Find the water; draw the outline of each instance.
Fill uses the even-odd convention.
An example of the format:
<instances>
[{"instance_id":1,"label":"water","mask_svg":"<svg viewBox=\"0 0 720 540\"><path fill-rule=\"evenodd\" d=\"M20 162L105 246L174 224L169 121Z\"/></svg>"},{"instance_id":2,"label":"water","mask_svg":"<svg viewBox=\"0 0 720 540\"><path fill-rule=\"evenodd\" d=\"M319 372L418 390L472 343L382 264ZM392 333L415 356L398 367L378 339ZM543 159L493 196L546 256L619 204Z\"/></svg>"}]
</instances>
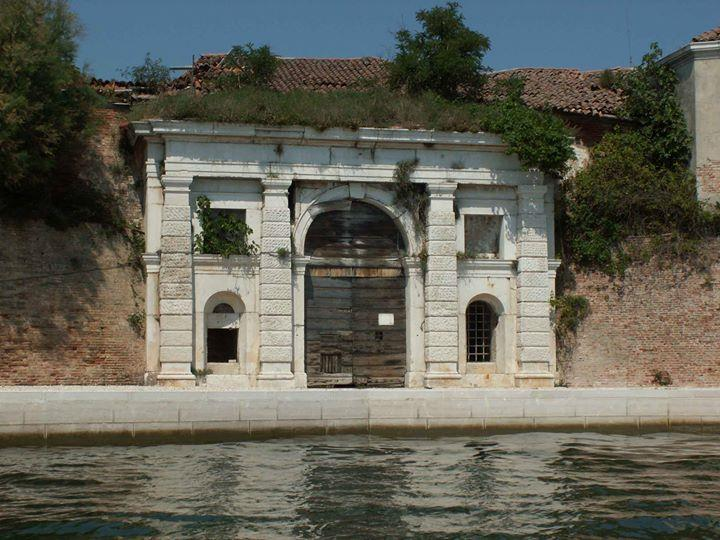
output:
<instances>
[{"instance_id":1,"label":"water","mask_svg":"<svg viewBox=\"0 0 720 540\"><path fill-rule=\"evenodd\" d=\"M314 538L412 537L455 538L489 536L498 538L522 536L564 538L621 536L635 538L720 537L720 435L659 434L643 436L533 433L467 438L395 439L361 436L348 436L205 445L172 445L148 447L36 448L0 449L0 537L33 536L100 537L171 536L175 538L264 538L287 537Z\"/></svg>"}]
</instances>

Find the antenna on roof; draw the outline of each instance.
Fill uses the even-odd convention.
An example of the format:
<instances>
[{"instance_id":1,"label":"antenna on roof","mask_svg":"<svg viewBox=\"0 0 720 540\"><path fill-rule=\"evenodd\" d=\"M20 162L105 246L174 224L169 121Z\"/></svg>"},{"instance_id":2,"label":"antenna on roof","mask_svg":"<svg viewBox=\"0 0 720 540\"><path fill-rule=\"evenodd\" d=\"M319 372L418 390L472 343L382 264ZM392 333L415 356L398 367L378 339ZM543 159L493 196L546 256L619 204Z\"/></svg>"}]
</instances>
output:
<instances>
[{"instance_id":1,"label":"antenna on roof","mask_svg":"<svg viewBox=\"0 0 720 540\"><path fill-rule=\"evenodd\" d=\"M631 68L633 65L632 53L631 44L631 30L630 26L629 5L632 0L626 0L625 9L625 16L627 39L628 52L629 60L629 64Z\"/></svg>"}]
</instances>

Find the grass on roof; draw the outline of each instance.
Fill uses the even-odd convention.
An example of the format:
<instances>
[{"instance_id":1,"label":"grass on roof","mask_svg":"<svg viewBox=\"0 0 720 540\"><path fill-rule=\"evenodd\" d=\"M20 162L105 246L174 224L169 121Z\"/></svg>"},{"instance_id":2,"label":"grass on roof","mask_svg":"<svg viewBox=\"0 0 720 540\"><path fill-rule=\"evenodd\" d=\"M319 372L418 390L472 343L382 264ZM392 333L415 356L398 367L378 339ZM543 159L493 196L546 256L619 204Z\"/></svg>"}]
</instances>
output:
<instances>
[{"instance_id":1,"label":"grass on roof","mask_svg":"<svg viewBox=\"0 0 720 540\"><path fill-rule=\"evenodd\" d=\"M517 100L506 100L489 103L456 102L446 100L432 93L411 96L400 94L384 88L323 92L297 90L285 93L253 87L246 87L235 90L198 95L183 93L162 96L155 100L133 106L129 120L151 119L188 120L280 126L299 125L312 127L321 130L333 127L356 129L360 127L394 127L466 132L497 132L509 146L509 153L517 153L522 164L528 168L537 168L554 176L564 172L566 163L572 156L569 134L560 120L548 113L530 109Z\"/></svg>"}]
</instances>

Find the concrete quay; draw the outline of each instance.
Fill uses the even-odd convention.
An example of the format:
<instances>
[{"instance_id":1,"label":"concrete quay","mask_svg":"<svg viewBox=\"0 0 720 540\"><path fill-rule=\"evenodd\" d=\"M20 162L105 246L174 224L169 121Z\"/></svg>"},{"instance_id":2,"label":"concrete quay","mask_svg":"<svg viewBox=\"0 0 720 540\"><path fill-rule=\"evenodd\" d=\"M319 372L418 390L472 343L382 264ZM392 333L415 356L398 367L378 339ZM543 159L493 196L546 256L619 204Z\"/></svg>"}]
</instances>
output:
<instances>
[{"instance_id":1,"label":"concrete quay","mask_svg":"<svg viewBox=\"0 0 720 540\"><path fill-rule=\"evenodd\" d=\"M505 431L618 431L630 433L673 430L720 431L720 388L514 389L383 389L285 390L276 391L246 390L170 389L154 387L4 387L0 388L0 446L196 443L307 435L326 435L347 433L416 436L487 434Z\"/></svg>"}]
</instances>

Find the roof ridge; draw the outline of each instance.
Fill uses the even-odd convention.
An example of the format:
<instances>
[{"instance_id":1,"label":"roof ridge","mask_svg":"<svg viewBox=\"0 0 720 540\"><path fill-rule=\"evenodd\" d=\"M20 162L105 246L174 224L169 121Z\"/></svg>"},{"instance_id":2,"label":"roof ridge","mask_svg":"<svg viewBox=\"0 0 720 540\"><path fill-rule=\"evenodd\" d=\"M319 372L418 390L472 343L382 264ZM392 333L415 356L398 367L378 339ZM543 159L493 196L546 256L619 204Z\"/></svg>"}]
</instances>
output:
<instances>
[{"instance_id":1,"label":"roof ridge","mask_svg":"<svg viewBox=\"0 0 720 540\"><path fill-rule=\"evenodd\" d=\"M278 56L279 59L286 60L352 60L375 59L385 61L382 57L370 55L368 56L346 57L322 57L300 56L297 57L293 56Z\"/></svg>"}]
</instances>

